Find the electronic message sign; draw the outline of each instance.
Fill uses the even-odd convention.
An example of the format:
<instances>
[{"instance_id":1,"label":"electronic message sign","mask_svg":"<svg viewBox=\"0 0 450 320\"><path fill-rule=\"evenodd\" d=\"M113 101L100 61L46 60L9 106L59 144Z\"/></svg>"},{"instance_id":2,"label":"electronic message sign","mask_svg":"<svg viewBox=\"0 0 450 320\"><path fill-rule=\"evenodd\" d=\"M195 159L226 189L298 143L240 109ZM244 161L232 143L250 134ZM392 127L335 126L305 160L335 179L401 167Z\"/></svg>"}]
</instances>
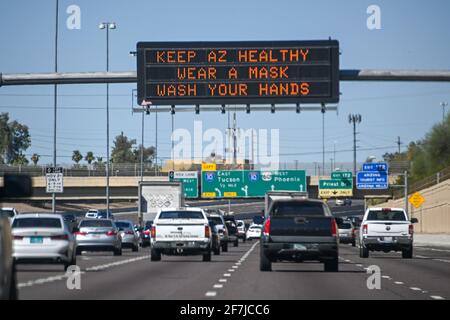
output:
<instances>
[{"instance_id":1,"label":"electronic message sign","mask_svg":"<svg viewBox=\"0 0 450 320\"><path fill-rule=\"evenodd\" d=\"M198 105L221 104L272 104L295 103L337 103L339 99L339 43L335 40L319 40L315 41L256 41L234 42L138 42L137 50L138 105L145 101L155 105Z\"/></svg>"}]
</instances>

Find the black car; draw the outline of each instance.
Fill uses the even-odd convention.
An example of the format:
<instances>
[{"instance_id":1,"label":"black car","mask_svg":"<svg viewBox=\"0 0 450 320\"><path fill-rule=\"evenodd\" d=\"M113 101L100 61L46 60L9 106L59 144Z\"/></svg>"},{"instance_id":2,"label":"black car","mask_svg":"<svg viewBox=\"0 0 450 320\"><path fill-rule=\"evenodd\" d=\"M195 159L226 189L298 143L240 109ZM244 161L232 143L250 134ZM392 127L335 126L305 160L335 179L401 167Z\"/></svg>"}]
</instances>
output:
<instances>
[{"instance_id":1,"label":"black car","mask_svg":"<svg viewBox=\"0 0 450 320\"><path fill-rule=\"evenodd\" d=\"M224 216L225 223L228 231L228 242L232 242L234 247L238 247L239 242L237 224L235 217L231 215L226 215L228 216Z\"/></svg>"},{"instance_id":2,"label":"black car","mask_svg":"<svg viewBox=\"0 0 450 320\"><path fill-rule=\"evenodd\" d=\"M215 255L220 255L221 244L220 241L220 237L218 229L216 227L216 223L212 220L210 220L208 219L212 237L212 244L211 248Z\"/></svg>"},{"instance_id":3,"label":"black car","mask_svg":"<svg viewBox=\"0 0 450 320\"><path fill-rule=\"evenodd\" d=\"M141 246L144 247L150 246L151 233L151 229L154 221L150 220L149 221L145 221L144 226L142 229L141 233L140 231L141 241Z\"/></svg>"}]
</instances>

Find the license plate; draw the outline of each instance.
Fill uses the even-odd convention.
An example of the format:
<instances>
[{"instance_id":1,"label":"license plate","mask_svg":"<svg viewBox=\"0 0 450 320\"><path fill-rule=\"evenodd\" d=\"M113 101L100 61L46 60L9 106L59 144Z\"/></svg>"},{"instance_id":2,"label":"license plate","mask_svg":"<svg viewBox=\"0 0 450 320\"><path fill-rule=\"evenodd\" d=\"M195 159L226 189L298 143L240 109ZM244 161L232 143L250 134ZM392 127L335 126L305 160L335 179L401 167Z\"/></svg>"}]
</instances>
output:
<instances>
[{"instance_id":1,"label":"license plate","mask_svg":"<svg viewBox=\"0 0 450 320\"><path fill-rule=\"evenodd\" d=\"M32 236L34 237L30 237L30 243L35 244L42 244L43 242L43 237L39 236Z\"/></svg>"},{"instance_id":2,"label":"license plate","mask_svg":"<svg viewBox=\"0 0 450 320\"><path fill-rule=\"evenodd\" d=\"M306 251L307 249L304 245L298 244L294 244L293 248L295 249L293 250Z\"/></svg>"},{"instance_id":3,"label":"license plate","mask_svg":"<svg viewBox=\"0 0 450 320\"><path fill-rule=\"evenodd\" d=\"M393 240L393 238L391 237L384 237L383 240L385 242L392 242Z\"/></svg>"}]
</instances>

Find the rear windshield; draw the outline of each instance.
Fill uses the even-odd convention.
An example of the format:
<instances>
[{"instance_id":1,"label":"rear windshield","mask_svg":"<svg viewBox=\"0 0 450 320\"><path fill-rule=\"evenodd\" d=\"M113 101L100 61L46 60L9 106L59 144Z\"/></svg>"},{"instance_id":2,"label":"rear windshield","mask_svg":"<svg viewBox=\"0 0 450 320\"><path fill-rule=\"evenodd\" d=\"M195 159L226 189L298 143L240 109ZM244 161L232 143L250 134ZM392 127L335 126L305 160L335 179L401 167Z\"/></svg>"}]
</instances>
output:
<instances>
[{"instance_id":1,"label":"rear windshield","mask_svg":"<svg viewBox=\"0 0 450 320\"><path fill-rule=\"evenodd\" d=\"M368 221L406 221L406 217L403 211L401 210L388 210L390 211L384 210L379 210L377 211L369 211L367 218Z\"/></svg>"},{"instance_id":2,"label":"rear windshield","mask_svg":"<svg viewBox=\"0 0 450 320\"><path fill-rule=\"evenodd\" d=\"M165 211L160 213L159 219L204 219L203 213L200 211Z\"/></svg>"},{"instance_id":3,"label":"rear windshield","mask_svg":"<svg viewBox=\"0 0 450 320\"><path fill-rule=\"evenodd\" d=\"M80 228L85 227L112 227L112 222L109 220L83 220L80 224Z\"/></svg>"},{"instance_id":4,"label":"rear windshield","mask_svg":"<svg viewBox=\"0 0 450 320\"><path fill-rule=\"evenodd\" d=\"M253 220L254 223L259 225L263 224L264 220L264 217L260 216L255 216L254 215Z\"/></svg>"},{"instance_id":5,"label":"rear windshield","mask_svg":"<svg viewBox=\"0 0 450 320\"><path fill-rule=\"evenodd\" d=\"M261 230L261 227L259 226L254 226L250 227L250 230Z\"/></svg>"},{"instance_id":6,"label":"rear windshield","mask_svg":"<svg viewBox=\"0 0 450 320\"><path fill-rule=\"evenodd\" d=\"M35 217L31 218L23 218L15 219L13 223L12 228L56 228L60 229L62 228L61 221L60 219L54 218L44 218Z\"/></svg>"},{"instance_id":7,"label":"rear windshield","mask_svg":"<svg viewBox=\"0 0 450 320\"><path fill-rule=\"evenodd\" d=\"M318 202L307 202L301 201L303 202L283 202L275 203L272 210L271 215L276 216L325 216L325 212L322 203Z\"/></svg>"},{"instance_id":8,"label":"rear windshield","mask_svg":"<svg viewBox=\"0 0 450 320\"><path fill-rule=\"evenodd\" d=\"M115 225L119 228L132 228L132 225L130 223L126 222L115 222Z\"/></svg>"},{"instance_id":9,"label":"rear windshield","mask_svg":"<svg viewBox=\"0 0 450 320\"><path fill-rule=\"evenodd\" d=\"M208 220L213 222L214 224L223 225L224 223L220 217L209 217Z\"/></svg>"},{"instance_id":10,"label":"rear windshield","mask_svg":"<svg viewBox=\"0 0 450 320\"><path fill-rule=\"evenodd\" d=\"M11 210L0 209L0 215L2 216L9 217L11 217L9 218L14 217L14 212L15 211Z\"/></svg>"},{"instance_id":11,"label":"rear windshield","mask_svg":"<svg viewBox=\"0 0 450 320\"><path fill-rule=\"evenodd\" d=\"M352 227L352 225L350 223L346 222L338 222L337 225L338 223L338 228L341 229L351 229Z\"/></svg>"}]
</instances>

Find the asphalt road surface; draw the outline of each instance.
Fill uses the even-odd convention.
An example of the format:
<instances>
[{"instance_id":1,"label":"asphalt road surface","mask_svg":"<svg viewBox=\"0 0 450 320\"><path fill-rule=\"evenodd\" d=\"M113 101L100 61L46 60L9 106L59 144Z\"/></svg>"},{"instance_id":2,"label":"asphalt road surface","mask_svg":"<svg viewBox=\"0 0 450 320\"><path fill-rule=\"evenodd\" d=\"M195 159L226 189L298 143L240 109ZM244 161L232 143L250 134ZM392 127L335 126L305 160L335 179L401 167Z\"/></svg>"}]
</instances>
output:
<instances>
[{"instance_id":1,"label":"asphalt road surface","mask_svg":"<svg viewBox=\"0 0 450 320\"><path fill-rule=\"evenodd\" d=\"M301 263L274 263L272 272L259 272L259 245L257 241L241 243L237 248L230 246L229 251L218 256L214 255L211 262L202 262L201 256L180 257L164 256L160 262L151 262L149 249L145 248L136 253L124 248L122 256L116 257L109 253L85 253L78 257L77 265L81 268L81 289L68 289L66 276L61 265L18 265L19 299L237 299L394 299L450 299L450 249L417 247L411 260L402 259L400 253L371 253L368 259L359 258L358 249L344 244L340 245L340 271L336 273L324 273L322 264L309 262ZM233 208L237 215L243 217L250 217L261 212L263 202L257 203L243 203ZM367 281L370 276L366 269L370 266L378 266L380 270L380 289L368 289ZM350 207L336 207L329 203L333 213L337 215L345 215L361 210L361 204L356 203ZM369 281L372 285L377 282Z\"/></svg>"}]
</instances>

